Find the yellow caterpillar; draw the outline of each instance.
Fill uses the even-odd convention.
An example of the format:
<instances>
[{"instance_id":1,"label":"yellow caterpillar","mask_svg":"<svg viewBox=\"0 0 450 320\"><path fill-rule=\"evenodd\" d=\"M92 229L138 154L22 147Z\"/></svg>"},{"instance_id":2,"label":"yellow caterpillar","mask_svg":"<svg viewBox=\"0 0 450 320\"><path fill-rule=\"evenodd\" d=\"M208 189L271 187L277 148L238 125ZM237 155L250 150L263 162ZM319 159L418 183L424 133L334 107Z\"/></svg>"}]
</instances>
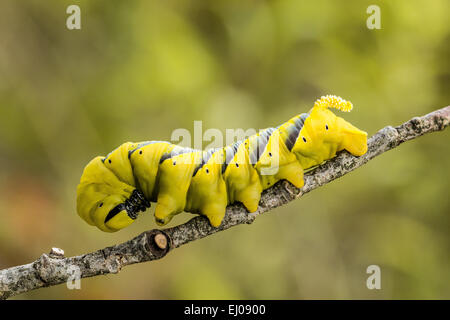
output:
<instances>
[{"instance_id":1,"label":"yellow caterpillar","mask_svg":"<svg viewBox=\"0 0 450 320\"><path fill-rule=\"evenodd\" d=\"M335 96L325 96L318 100L309 112L298 115L276 128L265 129L245 140L223 148L205 151L180 147L167 142L153 141L138 143L124 143L105 157L98 156L88 163L83 172L77 191L77 213L88 223L108 232L113 232L123 228L134 222L140 212L151 206L149 202L156 202L155 219L159 225L167 224L173 216L183 211L205 215L213 227L219 227L225 215L226 206L237 201L242 203L250 213L257 210L262 191L270 187L284 178L300 189L303 185L303 171L335 156L338 151L346 150L357 157L367 153L367 133L355 127L329 110L333 108L348 112L353 108L351 103Z\"/></svg>"}]
</instances>

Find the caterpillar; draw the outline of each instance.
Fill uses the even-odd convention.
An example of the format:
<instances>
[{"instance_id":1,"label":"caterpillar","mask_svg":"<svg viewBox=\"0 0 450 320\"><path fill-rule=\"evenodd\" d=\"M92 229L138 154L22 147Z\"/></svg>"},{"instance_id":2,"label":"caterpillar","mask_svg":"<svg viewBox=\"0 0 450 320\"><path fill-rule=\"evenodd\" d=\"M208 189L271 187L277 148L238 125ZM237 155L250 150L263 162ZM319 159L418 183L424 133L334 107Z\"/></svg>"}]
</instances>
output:
<instances>
[{"instance_id":1,"label":"caterpillar","mask_svg":"<svg viewBox=\"0 0 450 320\"><path fill-rule=\"evenodd\" d=\"M121 145L105 157L99 155L90 161L84 169L77 190L77 211L80 217L89 224L107 232L114 232L126 227L135 221L139 214L149 208L151 202L156 202L155 220L158 225L165 225L177 214L183 211L206 216L212 226L219 227L224 217L227 205L240 201L249 212L256 212L262 191L272 186L280 180L287 180L299 189L304 185L303 175L304 171L334 157L336 153L344 149L357 157L367 153L367 134L333 113L330 108L348 112L353 108L352 103L336 96L326 95L317 100L309 112L300 114L275 128L268 128L244 140L222 148L208 150L204 151L181 147L164 141L150 141L137 143L127 142Z\"/></svg>"}]
</instances>

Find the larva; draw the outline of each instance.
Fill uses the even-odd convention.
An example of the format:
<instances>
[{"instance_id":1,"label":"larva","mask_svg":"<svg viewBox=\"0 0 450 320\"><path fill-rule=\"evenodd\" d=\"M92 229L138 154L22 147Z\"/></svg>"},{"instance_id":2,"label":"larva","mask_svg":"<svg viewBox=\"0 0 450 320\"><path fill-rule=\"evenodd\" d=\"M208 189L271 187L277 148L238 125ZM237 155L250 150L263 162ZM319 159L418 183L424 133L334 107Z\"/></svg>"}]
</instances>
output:
<instances>
[{"instance_id":1,"label":"larva","mask_svg":"<svg viewBox=\"0 0 450 320\"><path fill-rule=\"evenodd\" d=\"M226 206L235 202L241 202L250 213L257 210L262 191L284 179L301 189L303 185L303 171L334 157L336 153L344 149L356 156L360 156L367 152L367 134L333 113L328 109L333 108L349 112L353 105L339 97L329 95L317 100L310 111L296 116L276 128L268 128L240 142L218 149L203 151L180 147L164 141L153 141L138 143L124 143L105 157L98 156L88 163L83 172L77 190L77 213L88 223L108 232L120 230L135 221L139 213L150 207L150 202L156 202L155 219L159 225L167 224L173 216L183 211L205 215L213 227L219 227L225 215Z\"/></svg>"}]
</instances>

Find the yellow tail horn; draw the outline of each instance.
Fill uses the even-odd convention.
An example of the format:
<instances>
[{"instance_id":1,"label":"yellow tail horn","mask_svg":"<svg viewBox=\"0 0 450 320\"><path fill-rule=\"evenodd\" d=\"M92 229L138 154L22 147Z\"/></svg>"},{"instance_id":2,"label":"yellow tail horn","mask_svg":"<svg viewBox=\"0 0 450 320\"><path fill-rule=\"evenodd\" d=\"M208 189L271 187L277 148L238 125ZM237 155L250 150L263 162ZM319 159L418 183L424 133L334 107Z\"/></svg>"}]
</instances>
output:
<instances>
[{"instance_id":1,"label":"yellow tail horn","mask_svg":"<svg viewBox=\"0 0 450 320\"><path fill-rule=\"evenodd\" d=\"M328 96L323 96L315 102L314 107L323 108L334 108L344 112L349 112L352 110L353 106L351 102L345 100L340 97L333 95L326 95Z\"/></svg>"}]
</instances>

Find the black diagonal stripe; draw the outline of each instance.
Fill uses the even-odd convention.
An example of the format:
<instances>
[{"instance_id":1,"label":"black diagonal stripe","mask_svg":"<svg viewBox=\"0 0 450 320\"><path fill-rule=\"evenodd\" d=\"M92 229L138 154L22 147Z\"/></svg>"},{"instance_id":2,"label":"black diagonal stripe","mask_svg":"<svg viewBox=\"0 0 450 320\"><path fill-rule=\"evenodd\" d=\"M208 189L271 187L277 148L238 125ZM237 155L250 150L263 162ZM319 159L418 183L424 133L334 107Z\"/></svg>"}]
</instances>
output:
<instances>
[{"instance_id":1,"label":"black diagonal stripe","mask_svg":"<svg viewBox=\"0 0 450 320\"><path fill-rule=\"evenodd\" d=\"M211 157L216 151L220 150L220 148L216 149L210 149L206 151L203 152L202 157L201 163L194 169L193 176L195 176L200 169L208 162Z\"/></svg>"},{"instance_id":2,"label":"black diagonal stripe","mask_svg":"<svg viewBox=\"0 0 450 320\"><path fill-rule=\"evenodd\" d=\"M177 146L170 152L164 153L162 156L160 160L160 164L164 161L171 158L181 154L197 152L198 150L193 149L189 148L181 147Z\"/></svg>"},{"instance_id":3,"label":"black diagonal stripe","mask_svg":"<svg viewBox=\"0 0 450 320\"><path fill-rule=\"evenodd\" d=\"M267 146L270 137L276 129L274 128L267 128L269 129L262 130L257 137L255 137L251 144L250 159L250 161L252 165L256 165Z\"/></svg>"},{"instance_id":4,"label":"black diagonal stripe","mask_svg":"<svg viewBox=\"0 0 450 320\"><path fill-rule=\"evenodd\" d=\"M105 219L104 223L106 223L120 212L124 210L126 210L126 205L124 203L120 203L120 204L113 208L108 214Z\"/></svg>"},{"instance_id":5,"label":"black diagonal stripe","mask_svg":"<svg viewBox=\"0 0 450 320\"><path fill-rule=\"evenodd\" d=\"M269 139L275 130L275 128L268 128L263 134L259 136L258 142L259 142L258 146L259 150L257 160L257 162L262 155L267 146Z\"/></svg>"},{"instance_id":6,"label":"black diagonal stripe","mask_svg":"<svg viewBox=\"0 0 450 320\"><path fill-rule=\"evenodd\" d=\"M103 158L102 161L104 163L112 153L118 149L119 149L120 145L119 147L116 147L116 148L106 155L107 156Z\"/></svg>"},{"instance_id":7,"label":"black diagonal stripe","mask_svg":"<svg viewBox=\"0 0 450 320\"><path fill-rule=\"evenodd\" d=\"M161 156L159 164L160 162L160 164L167 159L171 158L172 157L170 152L166 153L165 153Z\"/></svg>"},{"instance_id":8,"label":"black diagonal stripe","mask_svg":"<svg viewBox=\"0 0 450 320\"><path fill-rule=\"evenodd\" d=\"M225 147L225 160L222 166L222 174L223 174L228 166L229 163L231 162L238 150L243 141L238 141L229 146Z\"/></svg>"},{"instance_id":9,"label":"black diagonal stripe","mask_svg":"<svg viewBox=\"0 0 450 320\"><path fill-rule=\"evenodd\" d=\"M300 119L302 122L302 127L305 121L309 115L309 113L303 113L300 115Z\"/></svg>"},{"instance_id":10,"label":"black diagonal stripe","mask_svg":"<svg viewBox=\"0 0 450 320\"><path fill-rule=\"evenodd\" d=\"M285 142L285 144L289 151L291 151L297 140L300 132L304 125L304 123L309 114L305 113L303 113L295 119L294 124L294 125L287 129L289 133L289 134Z\"/></svg>"},{"instance_id":11,"label":"black diagonal stripe","mask_svg":"<svg viewBox=\"0 0 450 320\"><path fill-rule=\"evenodd\" d=\"M168 142L164 141L147 141L138 144L135 149L129 151L128 153L128 157L130 160L131 155L136 151L146 146L157 143L164 143L169 144Z\"/></svg>"}]
</instances>

